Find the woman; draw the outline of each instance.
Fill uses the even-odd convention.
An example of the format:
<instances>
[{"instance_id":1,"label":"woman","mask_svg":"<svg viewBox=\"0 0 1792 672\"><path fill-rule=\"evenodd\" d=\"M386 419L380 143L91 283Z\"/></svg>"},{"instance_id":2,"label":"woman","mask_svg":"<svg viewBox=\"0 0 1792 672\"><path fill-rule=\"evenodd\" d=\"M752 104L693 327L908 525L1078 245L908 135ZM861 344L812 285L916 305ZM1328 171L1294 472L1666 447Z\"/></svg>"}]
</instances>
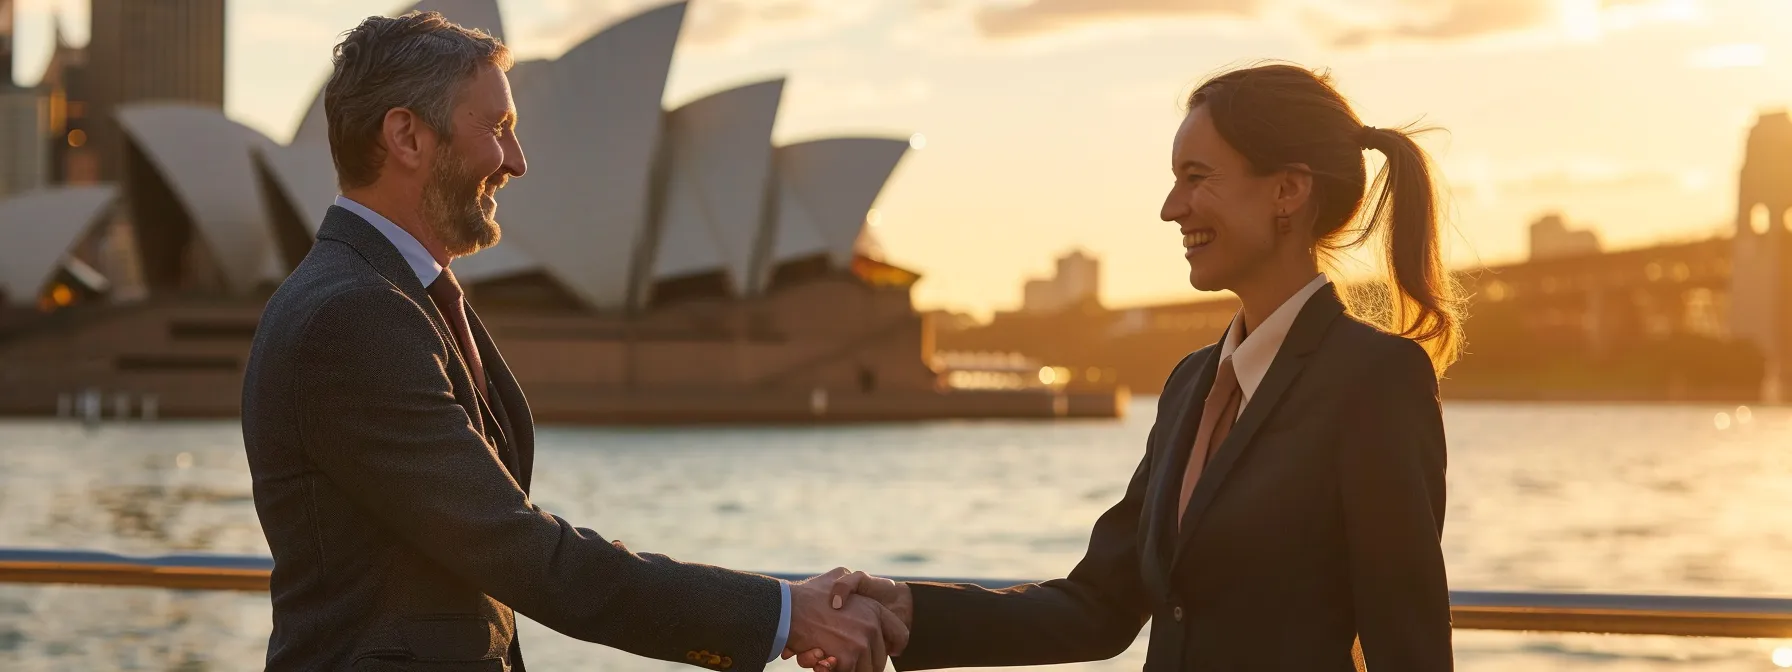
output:
<instances>
[{"instance_id":1,"label":"woman","mask_svg":"<svg viewBox=\"0 0 1792 672\"><path fill-rule=\"evenodd\" d=\"M1243 304L1221 342L1186 356L1168 378L1143 458L1122 500L1097 521L1086 556L1066 579L996 591L966 585L902 584L856 575L835 591L867 594L888 604L913 624L908 648L893 660L899 669L1050 664L1110 658L1128 649L1147 619L1154 621L1145 670L1241 670L1344 671L1366 666L1375 672L1434 672L1452 668L1449 598L1440 540L1445 504L1445 438L1437 396L1437 376L1458 353L1459 319L1450 279L1440 264L1434 186L1425 155L1404 131L1366 127L1323 75L1280 63L1230 72L1205 83L1193 93L1172 149L1174 178L1160 217L1179 226L1191 284L1199 290L1232 290ZM1383 239L1389 279L1380 310L1350 312L1318 266L1327 256L1373 239ZM1359 218L1366 184L1364 149L1386 156L1373 208ZM817 651L798 661L817 665Z\"/></svg>"}]
</instances>

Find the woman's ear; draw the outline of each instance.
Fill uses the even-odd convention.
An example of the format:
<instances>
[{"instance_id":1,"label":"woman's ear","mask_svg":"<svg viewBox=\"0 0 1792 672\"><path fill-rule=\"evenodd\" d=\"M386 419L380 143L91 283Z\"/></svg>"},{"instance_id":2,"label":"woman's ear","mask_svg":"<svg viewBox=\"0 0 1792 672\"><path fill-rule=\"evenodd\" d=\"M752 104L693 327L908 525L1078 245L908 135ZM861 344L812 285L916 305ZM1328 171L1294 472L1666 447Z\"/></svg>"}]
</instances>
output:
<instances>
[{"instance_id":1,"label":"woman's ear","mask_svg":"<svg viewBox=\"0 0 1792 672\"><path fill-rule=\"evenodd\" d=\"M1276 209L1279 214L1291 215L1301 210L1311 198L1313 181L1309 165L1302 163L1288 165L1277 171L1276 194Z\"/></svg>"}]
</instances>

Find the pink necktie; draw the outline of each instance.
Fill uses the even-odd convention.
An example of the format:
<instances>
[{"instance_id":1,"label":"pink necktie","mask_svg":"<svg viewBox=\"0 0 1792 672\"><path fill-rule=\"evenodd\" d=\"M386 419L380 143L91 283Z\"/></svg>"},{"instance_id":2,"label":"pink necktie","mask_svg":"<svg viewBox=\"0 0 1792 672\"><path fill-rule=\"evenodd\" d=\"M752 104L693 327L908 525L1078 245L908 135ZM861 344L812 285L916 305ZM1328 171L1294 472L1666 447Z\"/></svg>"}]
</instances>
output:
<instances>
[{"instance_id":1,"label":"pink necktie","mask_svg":"<svg viewBox=\"0 0 1792 672\"><path fill-rule=\"evenodd\" d=\"M450 270L444 267L439 276L427 289L452 331L463 359L470 370L477 386L476 391L482 397L486 395L486 378L481 359L467 320L463 301L464 293Z\"/></svg>"},{"instance_id":2,"label":"pink necktie","mask_svg":"<svg viewBox=\"0 0 1792 672\"><path fill-rule=\"evenodd\" d=\"M1222 444L1237 416L1242 399L1242 393L1230 356L1220 361L1213 384L1205 401L1198 431L1194 440L1182 484L1177 512L1179 526L1186 511L1193 492L1212 453Z\"/></svg>"}]
</instances>

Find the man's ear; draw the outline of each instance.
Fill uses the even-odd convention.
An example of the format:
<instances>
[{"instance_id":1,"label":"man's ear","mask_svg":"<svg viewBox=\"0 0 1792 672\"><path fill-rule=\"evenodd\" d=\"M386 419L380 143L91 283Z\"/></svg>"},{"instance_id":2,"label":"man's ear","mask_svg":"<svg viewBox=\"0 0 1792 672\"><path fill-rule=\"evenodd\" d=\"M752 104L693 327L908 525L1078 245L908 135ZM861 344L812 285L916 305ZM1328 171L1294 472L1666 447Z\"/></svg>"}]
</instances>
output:
<instances>
[{"instance_id":1,"label":"man's ear","mask_svg":"<svg viewBox=\"0 0 1792 672\"><path fill-rule=\"evenodd\" d=\"M422 121L416 113L406 108L391 108L382 119L381 140L387 161L393 162L398 166L411 171L422 170L425 158L433 148L435 135Z\"/></svg>"}]
</instances>

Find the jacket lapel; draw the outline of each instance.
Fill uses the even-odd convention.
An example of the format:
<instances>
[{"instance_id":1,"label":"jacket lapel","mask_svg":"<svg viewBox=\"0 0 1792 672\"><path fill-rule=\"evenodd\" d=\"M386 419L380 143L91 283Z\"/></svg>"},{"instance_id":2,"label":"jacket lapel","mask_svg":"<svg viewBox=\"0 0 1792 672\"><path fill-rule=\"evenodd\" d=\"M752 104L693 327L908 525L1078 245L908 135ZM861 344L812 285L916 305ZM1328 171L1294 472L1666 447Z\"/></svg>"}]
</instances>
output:
<instances>
[{"instance_id":1,"label":"jacket lapel","mask_svg":"<svg viewBox=\"0 0 1792 672\"><path fill-rule=\"evenodd\" d=\"M1153 434L1154 446L1151 479L1141 523L1143 543L1141 557L1145 566L1144 578L1155 594L1169 594L1170 541L1176 537L1174 507L1176 503L1181 472L1184 468L1203 405L1199 403L1213 383L1219 349L1217 345L1206 349L1189 363L1194 373L1185 382L1178 382L1174 374L1164 393L1169 402L1160 413L1162 432Z\"/></svg>"},{"instance_id":2,"label":"jacket lapel","mask_svg":"<svg viewBox=\"0 0 1792 672\"><path fill-rule=\"evenodd\" d=\"M1216 496L1225 479L1243 455L1257 432L1271 415L1285 393L1307 363L1308 357L1319 345L1332 322L1344 309L1330 284L1312 296L1301 310L1263 380L1224 440L1210 459L1190 499L1187 512L1183 514L1177 542L1170 566L1172 570L1180 564L1203 514ZM1192 432L1185 442L1175 445L1183 456L1179 459L1185 468L1193 439ZM1203 390L1210 386L1212 377L1209 373L1208 384ZM1173 499L1168 508L1174 510Z\"/></svg>"},{"instance_id":3,"label":"jacket lapel","mask_svg":"<svg viewBox=\"0 0 1792 672\"><path fill-rule=\"evenodd\" d=\"M511 467L512 475L526 493L529 489L532 473L532 426L527 405L520 386L504 361L494 341L476 313L468 305L467 312L469 326L485 367L490 391L489 401L496 416L497 424L507 435L503 444L507 453L507 465Z\"/></svg>"},{"instance_id":4,"label":"jacket lapel","mask_svg":"<svg viewBox=\"0 0 1792 672\"><path fill-rule=\"evenodd\" d=\"M424 308L438 334L459 365L460 375L466 378L468 390L472 390L471 399L457 393L457 400L465 409L479 431L486 432L485 414L481 410L481 394L475 387L469 368L455 346L456 340L431 296L393 244L372 225L357 215L341 207L332 205L328 210L317 235L318 240L334 240L348 245L364 258L383 277Z\"/></svg>"},{"instance_id":5,"label":"jacket lapel","mask_svg":"<svg viewBox=\"0 0 1792 672\"><path fill-rule=\"evenodd\" d=\"M1149 550L1167 564L1173 547L1170 542L1176 538L1177 525L1176 506L1191 447L1200 424L1205 398L1214 383L1220 351L1227 335L1222 333L1220 341L1206 350L1193 381L1183 389L1176 392L1175 404L1178 414L1167 435L1161 439L1167 441L1154 478L1154 488L1151 494L1151 534L1147 541Z\"/></svg>"}]
</instances>

